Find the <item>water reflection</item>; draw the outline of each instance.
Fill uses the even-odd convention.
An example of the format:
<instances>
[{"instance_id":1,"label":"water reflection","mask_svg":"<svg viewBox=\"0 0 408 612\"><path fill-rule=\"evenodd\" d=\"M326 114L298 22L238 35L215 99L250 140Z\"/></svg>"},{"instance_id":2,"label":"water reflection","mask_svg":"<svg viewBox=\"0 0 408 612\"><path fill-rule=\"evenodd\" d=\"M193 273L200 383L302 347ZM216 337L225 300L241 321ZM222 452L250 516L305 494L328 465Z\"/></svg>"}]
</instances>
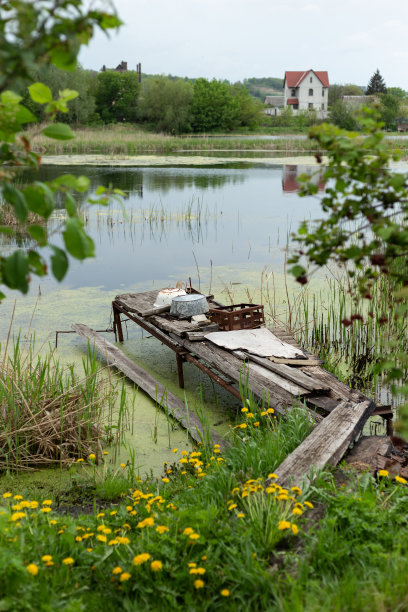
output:
<instances>
[{"instance_id":1,"label":"water reflection","mask_svg":"<svg viewBox=\"0 0 408 612\"><path fill-rule=\"evenodd\" d=\"M248 265L260 270L268 264L276 270L281 269L284 249L289 235L306 218L320 214L319 203L313 198L300 198L291 190L285 190L286 177L296 180L297 173L307 171L307 167L254 165L249 167L237 164L233 167L125 167L113 168L90 166L43 166L39 180L48 181L64 173L77 175L85 174L90 178L91 189L88 195L93 196L98 185L122 189L126 194L122 208L115 202L106 207L85 204L83 194L76 194L85 224L96 245L96 258L84 262L72 261L63 285L75 288L87 286L102 287L108 290L131 286L136 283L149 285L157 279L183 277L196 274L196 263L201 270L211 264L233 270ZM58 231L65 215L62 208L55 211L48 223L48 230L53 233L53 243L59 247L62 241ZM0 242L10 250L15 243L10 243L3 236ZM21 243L24 248L29 248L31 242L25 238ZM53 279L47 278L50 287L55 286ZM234 283L241 279L231 278Z\"/></svg>"},{"instance_id":2,"label":"water reflection","mask_svg":"<svg viewBox=\"0 0 408 612\"><path fill-rule=\"evenodd\" d=\"M316 170L316 168L304 165L284 165L282 171L282 189L284 193L294 193L299 191L301 187L301 183L298 181L298 177L303 174L307 174L310 178L310 182L317 186L319 191L323 191L325 187L324 174L324 168Z\"/></svg>"}]
</instances>

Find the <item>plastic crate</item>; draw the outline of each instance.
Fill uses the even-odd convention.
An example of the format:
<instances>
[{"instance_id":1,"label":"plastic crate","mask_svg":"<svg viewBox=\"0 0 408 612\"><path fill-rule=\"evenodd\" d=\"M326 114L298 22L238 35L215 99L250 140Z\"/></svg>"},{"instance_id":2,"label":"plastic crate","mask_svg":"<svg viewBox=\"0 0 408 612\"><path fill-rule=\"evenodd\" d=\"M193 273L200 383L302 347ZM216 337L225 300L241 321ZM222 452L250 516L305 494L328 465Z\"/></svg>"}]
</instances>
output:
<instances>
[{"instance_id":1,"label":"plastic crate","mask_svg":"<svg viewBox=\"0 0 408 612\"><path fill-rule=\"evenodd\" d=\"M265 323L264 314L264 309L263 305L245 304L238 304L234 305L219 307L210 306L210 317L212 321L218 324L220 331L227 331L247 329L253 329L261 327Z\"/></svg>"}]
</instances>

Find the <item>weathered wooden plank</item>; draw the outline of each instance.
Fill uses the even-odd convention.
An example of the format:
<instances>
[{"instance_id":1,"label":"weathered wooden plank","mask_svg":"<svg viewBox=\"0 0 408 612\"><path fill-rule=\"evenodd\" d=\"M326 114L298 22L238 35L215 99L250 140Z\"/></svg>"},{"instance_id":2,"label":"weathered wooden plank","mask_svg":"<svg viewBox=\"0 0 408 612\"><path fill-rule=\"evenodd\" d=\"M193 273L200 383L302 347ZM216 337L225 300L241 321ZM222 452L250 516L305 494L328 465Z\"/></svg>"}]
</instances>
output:
<instances>
[{"instance_id":1,"label":"weathered wooden plank","mask_svg":"<svg viewBox=\"0 0 408 612\"><path fill-rule=\"evenodd\" d=\"M245 353L238 351L233 351L240 359L247 358L286 379L291 381L312 392L327 392L331 389L328 385L312 378L302 371L298 369L294 369L287 365L273 363L268 359Z\"/></svg>"},{"instance_id":2,"label":"weathered wooden plank","mask_svg":"<svg viewBox=\"0 0 408 612\"><path fill-rule=\"evenodd\" d=\"M134 312L142 316L144 316L146 312L150 311L154 308L154 304L156 300L159 290L158 289L135 294L123 294L116 296L115 301L116 301L127 310L130 312Z\"/></svg>"},{"instance_id":3,"label":"weathered wooden plank","mask_svg":"<svg viewBox=\"0 0 408 612\"><path fill-rule=\"evenodd\" d=\"M202 425L198 417L192 409L187 409L184 403L176 396L142 368L129 358L117 347L102 337L97 335L95 331L83 324L73 324L72 329L85 338L100 351L110 365L114 366L121 371L140 388L150 396L155 401L160 405L187 430L192 438L197 442L201 442L204 438L204 433ZM225 448L225 441L213 431L210 432L214 442Z\"/></svg>"},{"instance_id":4,"label":"weathered wooden plank","mask_svg":"<svg viewBox=\"0 0 408 612\"><path fill-rule=\"evenodd\" d=\"M365 401L355 404L345 401L340 403L311 433L280 465L275 471L279 478L278 483L301 486L311 468L320 469L328 465L336 465L344 455L351 441L355 438L374 409L375 405L373 401L366 399Z\"/></svg>"},{"instance_id":5,"label":"weathered wooden plank","mask_svg":"<svg viewBox=\"0 0 408 612\"><path fill-rule=\"evenodd\" d=\"M170 333L174 333L178 336L184 337L190 332L196 332L200 330L201 334L205 329L207 333L213 332L219 329L217 324L210 324L204 328L202 325L196 322L191 322L187 320L181 320L163 317L161 316L150 316L150 321L161 329Z\"/></svg>"},{"instance_id":6,"label":"weathered wooden plank","mask_svg":"<svg viewBox=\"0 0 408 612\"><path fill-rule=\"evenodd\" d=\"M329 395L316 395L312 394L307 397L307 404L315 407L327 414L331 412L337 407L339 403L339 399L335 399Z\"/></svg>"},{"instance_id":7,"label":"weathered wooden plank","mask_svg":"<svg viewBox=\"0 0 408 612\"><path fill-rule=\"evenodd\" d=\"M296 397L285 389L268 379L268 370L265 371L266 376L257 371L249 369L246 364L230 353L207 341L201 342L192 342L188 340L180 339L182 346L192 353L196 355L211 366L234 381L243 385L248 381L248 386L259 399L263 399L280 414L284 416L287 412L296 402ZM321 421L323 417L310 409L305 408L310 414L316 423Z\"/></svg>"},{"instance_id":8,"label":"weathered wooden plank","mask_svg":"<svg viewBox=\"0 0 408 612\"><path fill-rule=\"evenodd\" d=\"M355 402L363 401L367 398L360 392L347 386L346 384L338 380L338 379L334 374L330 373L318 366L307 368L307 370L313 378L322 382L330 386L331 391L330 396L339 400L349 400Z\"/></svg>"}]
</instances>

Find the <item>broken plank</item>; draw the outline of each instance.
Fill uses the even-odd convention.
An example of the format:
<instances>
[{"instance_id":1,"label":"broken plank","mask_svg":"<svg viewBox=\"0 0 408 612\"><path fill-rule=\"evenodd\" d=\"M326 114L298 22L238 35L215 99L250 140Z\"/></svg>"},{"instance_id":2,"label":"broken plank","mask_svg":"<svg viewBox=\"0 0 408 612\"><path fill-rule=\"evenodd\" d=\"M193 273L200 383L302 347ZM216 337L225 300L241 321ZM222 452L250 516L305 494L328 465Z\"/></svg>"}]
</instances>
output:
<instances>
[{"instance_id":1,"label":"broken plank","mask_svg":"<svg viewBox=\"0 0 408 612\"><path fill-rule=\"evenodd\" d=\"M231 353L226 351L207 341L199 342L193 342L183 339L179 339L181 345L193 354L197 355L201 359L219 372L225 375L235 382L240 383L243 387L247 384L249 389L254 393L256 397L262 401L263 399L281 415L285 416L294 404L298 403L295 396L290 393L285 389L275 384L266 376L254 371L250 371L246 364ZM305 407L305 410L309 412L315 423L320 422L323 417L312 410Z\"/></svg>"},{"instance_id":2,"label":"broken plank","mask_svg":"<svg viewBox=\"0 0 408 612\"><path fill-rule=\"evenodd\" d=\"M205 438L205 433L198 417L192 409L187 409L184 402L167 389L152 376L128 357L117 347L102 337L97 335L95 331L83 324L73 324L72 329L85 338L100 351L110 365L114 366L121 371L141 389L150 396L153 400L159 404L188 431L191 437L197 442L202 442ZM221 447L225 448L225 441L213 431L209 431L215 443L219 443Z\"/></svg>"},{"instance_id":3,"label":"broken plank","mask_svg":"<svg viewBox=\"0 0 408 612\"><path fill-rule=\"evenodd\" d=\"M233 352L240 358L248 358L256 363L286 379L291 381L312 392L327 392L331 389L328 385L319 380L314 379L302 371L294 369L287 365L273 363L268 359L237 351Z\"/></svg>"},{"instance_id":4,"label":"broken plank","mask_svg":"<svg viewBox=\"0 0 408 612\"><path fill-rule=\"evenodd\" d=\"M299 446L285 459L275 471L279 479L279 484L285 484L301 486L311 469L322 469L328 465L335 465L341 460L349 445L355 438L374 409L375 405L373 401L366 399L365 401L355 404L344 401L323 420ZM270 485L271 480L265 482Z\"/></svg>"}]
</instances>

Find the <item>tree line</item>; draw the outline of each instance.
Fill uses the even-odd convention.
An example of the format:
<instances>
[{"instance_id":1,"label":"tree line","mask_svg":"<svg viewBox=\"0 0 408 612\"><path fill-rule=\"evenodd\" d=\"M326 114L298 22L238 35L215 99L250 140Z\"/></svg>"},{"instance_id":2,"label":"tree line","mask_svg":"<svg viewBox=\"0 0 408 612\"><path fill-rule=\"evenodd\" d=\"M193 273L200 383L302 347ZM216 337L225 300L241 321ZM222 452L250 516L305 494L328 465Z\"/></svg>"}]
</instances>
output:
<instances>
[{"instance_id":1,"label":"tree line","mask_svg":"<svg viewBox=\"0 0 408 612\"><path fill-rule=\"evenodd\" d=\"M146 76L141 84L135 71L118 72L111 70L98 73L78 67L71 73L59 69L52 65L45 65L35 70L32 79L46 84L55 96L64 89L73 89L78 92L78 96L69 107L69 111L57 120L76 125L93 125L115 123L139 123L152 130L173 134L201 132L228 131L242 127L253 128L259 125L263 117L263 105L253 97L243 84L200 78L193 81L169 76ZM21 91L24 105L32 111L41 122L45 109L32 101L27 91Z\"/></svg>"}]
</instances>

